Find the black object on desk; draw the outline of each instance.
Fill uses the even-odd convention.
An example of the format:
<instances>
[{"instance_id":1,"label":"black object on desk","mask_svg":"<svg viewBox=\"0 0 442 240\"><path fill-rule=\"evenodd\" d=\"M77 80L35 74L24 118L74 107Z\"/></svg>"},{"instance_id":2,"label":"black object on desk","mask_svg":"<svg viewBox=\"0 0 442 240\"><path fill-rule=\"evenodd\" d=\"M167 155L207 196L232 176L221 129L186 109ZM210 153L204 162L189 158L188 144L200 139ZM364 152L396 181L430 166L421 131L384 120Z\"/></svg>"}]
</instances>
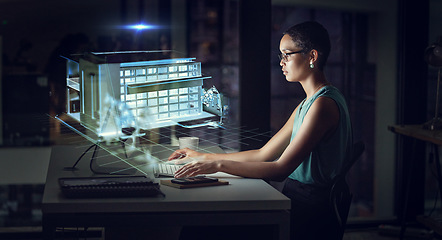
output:
<instances>
[{"instance_id":1,"label":"black object on desk","mask_svg":"<svg viewBox=\"0 0 442 240\"><path fill-rule=\"evenodd\" d=\"M60 188L63 195L68 198L94 198L117 197L147 197L161 195L165 195L161 192L159 184L152 181L145 176L129 176L127 177L94 177L72 178L60 178L59 181Z\"/></svg>"},{"instance_id":2,"label":"black object on desk","mask_svg":"<svg viewBox=\"0 0 442 240\"><path fill-rule=\"evenodd\" d=\"M172 183L179 184L187 185L192 184L210 183L214 182L218 182L218 179L204 176L195 176L197 177L181 178L175 178L171 180Z\"/></svg>"},{"instance_id":3,"label":"black object on desk","mask_svg":"<svg viewBox=\"0 0 442 240\"><path fill-rule=\"evenodd\" d=\"M176 188L182 189L191 188L204 187L213 186L228 185L229 183L228 181L218 180L220 179L210 177L202 176L197 176L195 177L179 179L163 180L160 181L162 185L164 185Z\"/></svg>"}]
</instances>

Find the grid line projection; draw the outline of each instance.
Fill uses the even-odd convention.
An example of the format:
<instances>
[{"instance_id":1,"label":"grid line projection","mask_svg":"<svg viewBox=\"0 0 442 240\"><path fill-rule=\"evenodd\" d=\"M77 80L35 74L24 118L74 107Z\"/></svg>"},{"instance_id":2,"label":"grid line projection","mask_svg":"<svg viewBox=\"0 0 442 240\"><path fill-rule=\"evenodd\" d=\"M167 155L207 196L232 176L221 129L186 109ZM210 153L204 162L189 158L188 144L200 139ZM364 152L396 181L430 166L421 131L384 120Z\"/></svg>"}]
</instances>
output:
<instances>
[{"instance_id":1,"label":"grid line projection","mask_svg":"<svg viewBox=\"0 0 442 240\"><path fill-rule=\"evenodd\" d=\"M161 131L153 131L146 132L146 135L138 138L140 142L144 142L145 144L128 145L124 151L120 144L104 145L100 146L105 149L104 154L100 156L97 162L100 167L112 167L117 164L121 168L109 174L117 174L121 172L125 172L132 169L136 169L143 174L149 174L155 164L159 162L165 162L170 154L179 147L168 144L159 144L145 136L153 136L156 140L155 134L160 135L161 138L171 138L171 136L166 134L161 134ZM247 144L251 141L261 142L262 146L265 142L262 141L263 137L268 137L271 132L259 132L259 129L248 129L244 127L238 127L230 126L229 128L221 129L214 129L206 128L194 129L190 132L185 129L174 133L181 136L199 136L200 140L199 151L207 153L215 153L211 151L213 146L218 146L226 152L235 152L239 151L239 145ZM122 152L127 151L128 155L126 158ZM121 167L122 163L126 164L125 167ZM112 155L114 158L107 158Z\"/></svg>"},{"instance_id":2,"label":"grid line projection","mask_svg":"<svg viewBox=\"0 0 442 240\"><path fill-rule=\"evenodd\" d=\"M247 145L252 142L264 145L266 142L261 139L270 137L271 132L262 132L258 129L252 129L231 124L226 125L225 128L216 128L204 127L192 129L187 129L179 127L169 128L146 130L144 135L137 137L134 141L120 139L116 139L113 143L98 142L88 136L87 129L80 131L59 119L66 127L60 128L60 136L64 142L63 144L70 144L74 145L79 149L84 149L89 145L98 144L100 150L96 157L96 163L98 167L105 169L115 169L107 173L111 174L121 174L136 168L140 173L148 175L153 168L153 166L159 162L167 161L168 156L179 147L173 144L172 138L176 138L182 136L195 136L199 137L199 151L203 152L210 153L213 146L217 146L224 150L226 153L239 151L241 145ZM89 161L92 153L85 154L83 161Z\"/></svg>"}]
</instances>

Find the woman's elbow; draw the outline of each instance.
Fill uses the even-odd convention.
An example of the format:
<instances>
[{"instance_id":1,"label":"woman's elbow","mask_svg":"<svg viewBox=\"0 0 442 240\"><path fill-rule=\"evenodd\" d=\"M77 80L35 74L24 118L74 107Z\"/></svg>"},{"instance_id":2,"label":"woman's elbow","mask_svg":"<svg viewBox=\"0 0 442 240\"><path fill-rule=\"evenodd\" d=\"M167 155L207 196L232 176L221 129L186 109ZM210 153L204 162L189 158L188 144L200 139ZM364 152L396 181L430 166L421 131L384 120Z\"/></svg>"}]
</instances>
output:
<instances>
[{"instance_id":1,"label":"woman's elbow","mask_svg":"<svg viewBox=\"0 0 442 240\"><path fill-rule=\"evenodd\" d=\"M288 175L286 176L275 176L267 180L269 180L279 182L283 182L288 176Z\"/></svg>"},{"instance_id":2,"label":"woman's elbow","mask_svg":"<svg viewBox=\"0 0 442 240\"><path fill-rule=\"evenodd\" d=\"M275 162L275 166L273 167L273 171L270 171L271 173L266 179L273 181L277 181L279 182L283 181L289 176L291 172L286 169L285 167L281 166Z\"/></svg>"}]
</instances>

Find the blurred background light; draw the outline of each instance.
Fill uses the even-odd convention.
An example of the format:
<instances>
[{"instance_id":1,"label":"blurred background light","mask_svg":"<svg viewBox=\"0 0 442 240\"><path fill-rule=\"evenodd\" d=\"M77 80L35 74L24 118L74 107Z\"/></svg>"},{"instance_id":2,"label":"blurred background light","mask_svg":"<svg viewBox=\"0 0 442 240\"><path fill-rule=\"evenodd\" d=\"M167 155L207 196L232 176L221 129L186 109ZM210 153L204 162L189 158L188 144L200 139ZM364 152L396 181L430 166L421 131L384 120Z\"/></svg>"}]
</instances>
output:
<instances>
[{"instance_id":1,"label":"blurred background light","mask_svg":"<svg viewBox=\"0 0 442 240\"><path fill-rule=\"evenodd\" d=\"M140 23L141 24L131 25L126 26L127 29L144 30L153 29L157 28L153 25L151 25Z\"/></svg>"}]
</instances>

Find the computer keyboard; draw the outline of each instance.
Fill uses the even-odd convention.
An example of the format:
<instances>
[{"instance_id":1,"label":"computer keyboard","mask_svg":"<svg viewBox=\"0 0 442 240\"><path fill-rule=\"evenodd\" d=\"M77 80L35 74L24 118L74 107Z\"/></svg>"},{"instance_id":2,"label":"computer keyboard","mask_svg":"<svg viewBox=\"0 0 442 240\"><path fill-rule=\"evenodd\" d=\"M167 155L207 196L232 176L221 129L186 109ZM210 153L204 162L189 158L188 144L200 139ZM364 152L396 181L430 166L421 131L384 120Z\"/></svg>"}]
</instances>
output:
<instances>
[{"instance_id":1,"label":"computer keyboard","mask_svg":"<svg viewBox=\"0 0 442 240\"><path fill-rule=\"evenodd\" d=\"M159 194L164 196L164 193L161 192L159 184L144 176L137 176L115 177L93 177L63 178L59 178L59 184L61 188L61 191L66 198L94 198L117 197L148 197L155 196Z\"/></svg>"},{"instance_id":2,"label":"computer keyboard","mask_svg":"<svg viewBox=\"0 0 442 240\"><path fill-rule=\"evenodd\" d=\"M154 173L155 177L162 177L160 176L167 177L173 177L175 172L183 165L168 164L164 163L158 163L154 168Z\"/></svg>"}]
</instances>

